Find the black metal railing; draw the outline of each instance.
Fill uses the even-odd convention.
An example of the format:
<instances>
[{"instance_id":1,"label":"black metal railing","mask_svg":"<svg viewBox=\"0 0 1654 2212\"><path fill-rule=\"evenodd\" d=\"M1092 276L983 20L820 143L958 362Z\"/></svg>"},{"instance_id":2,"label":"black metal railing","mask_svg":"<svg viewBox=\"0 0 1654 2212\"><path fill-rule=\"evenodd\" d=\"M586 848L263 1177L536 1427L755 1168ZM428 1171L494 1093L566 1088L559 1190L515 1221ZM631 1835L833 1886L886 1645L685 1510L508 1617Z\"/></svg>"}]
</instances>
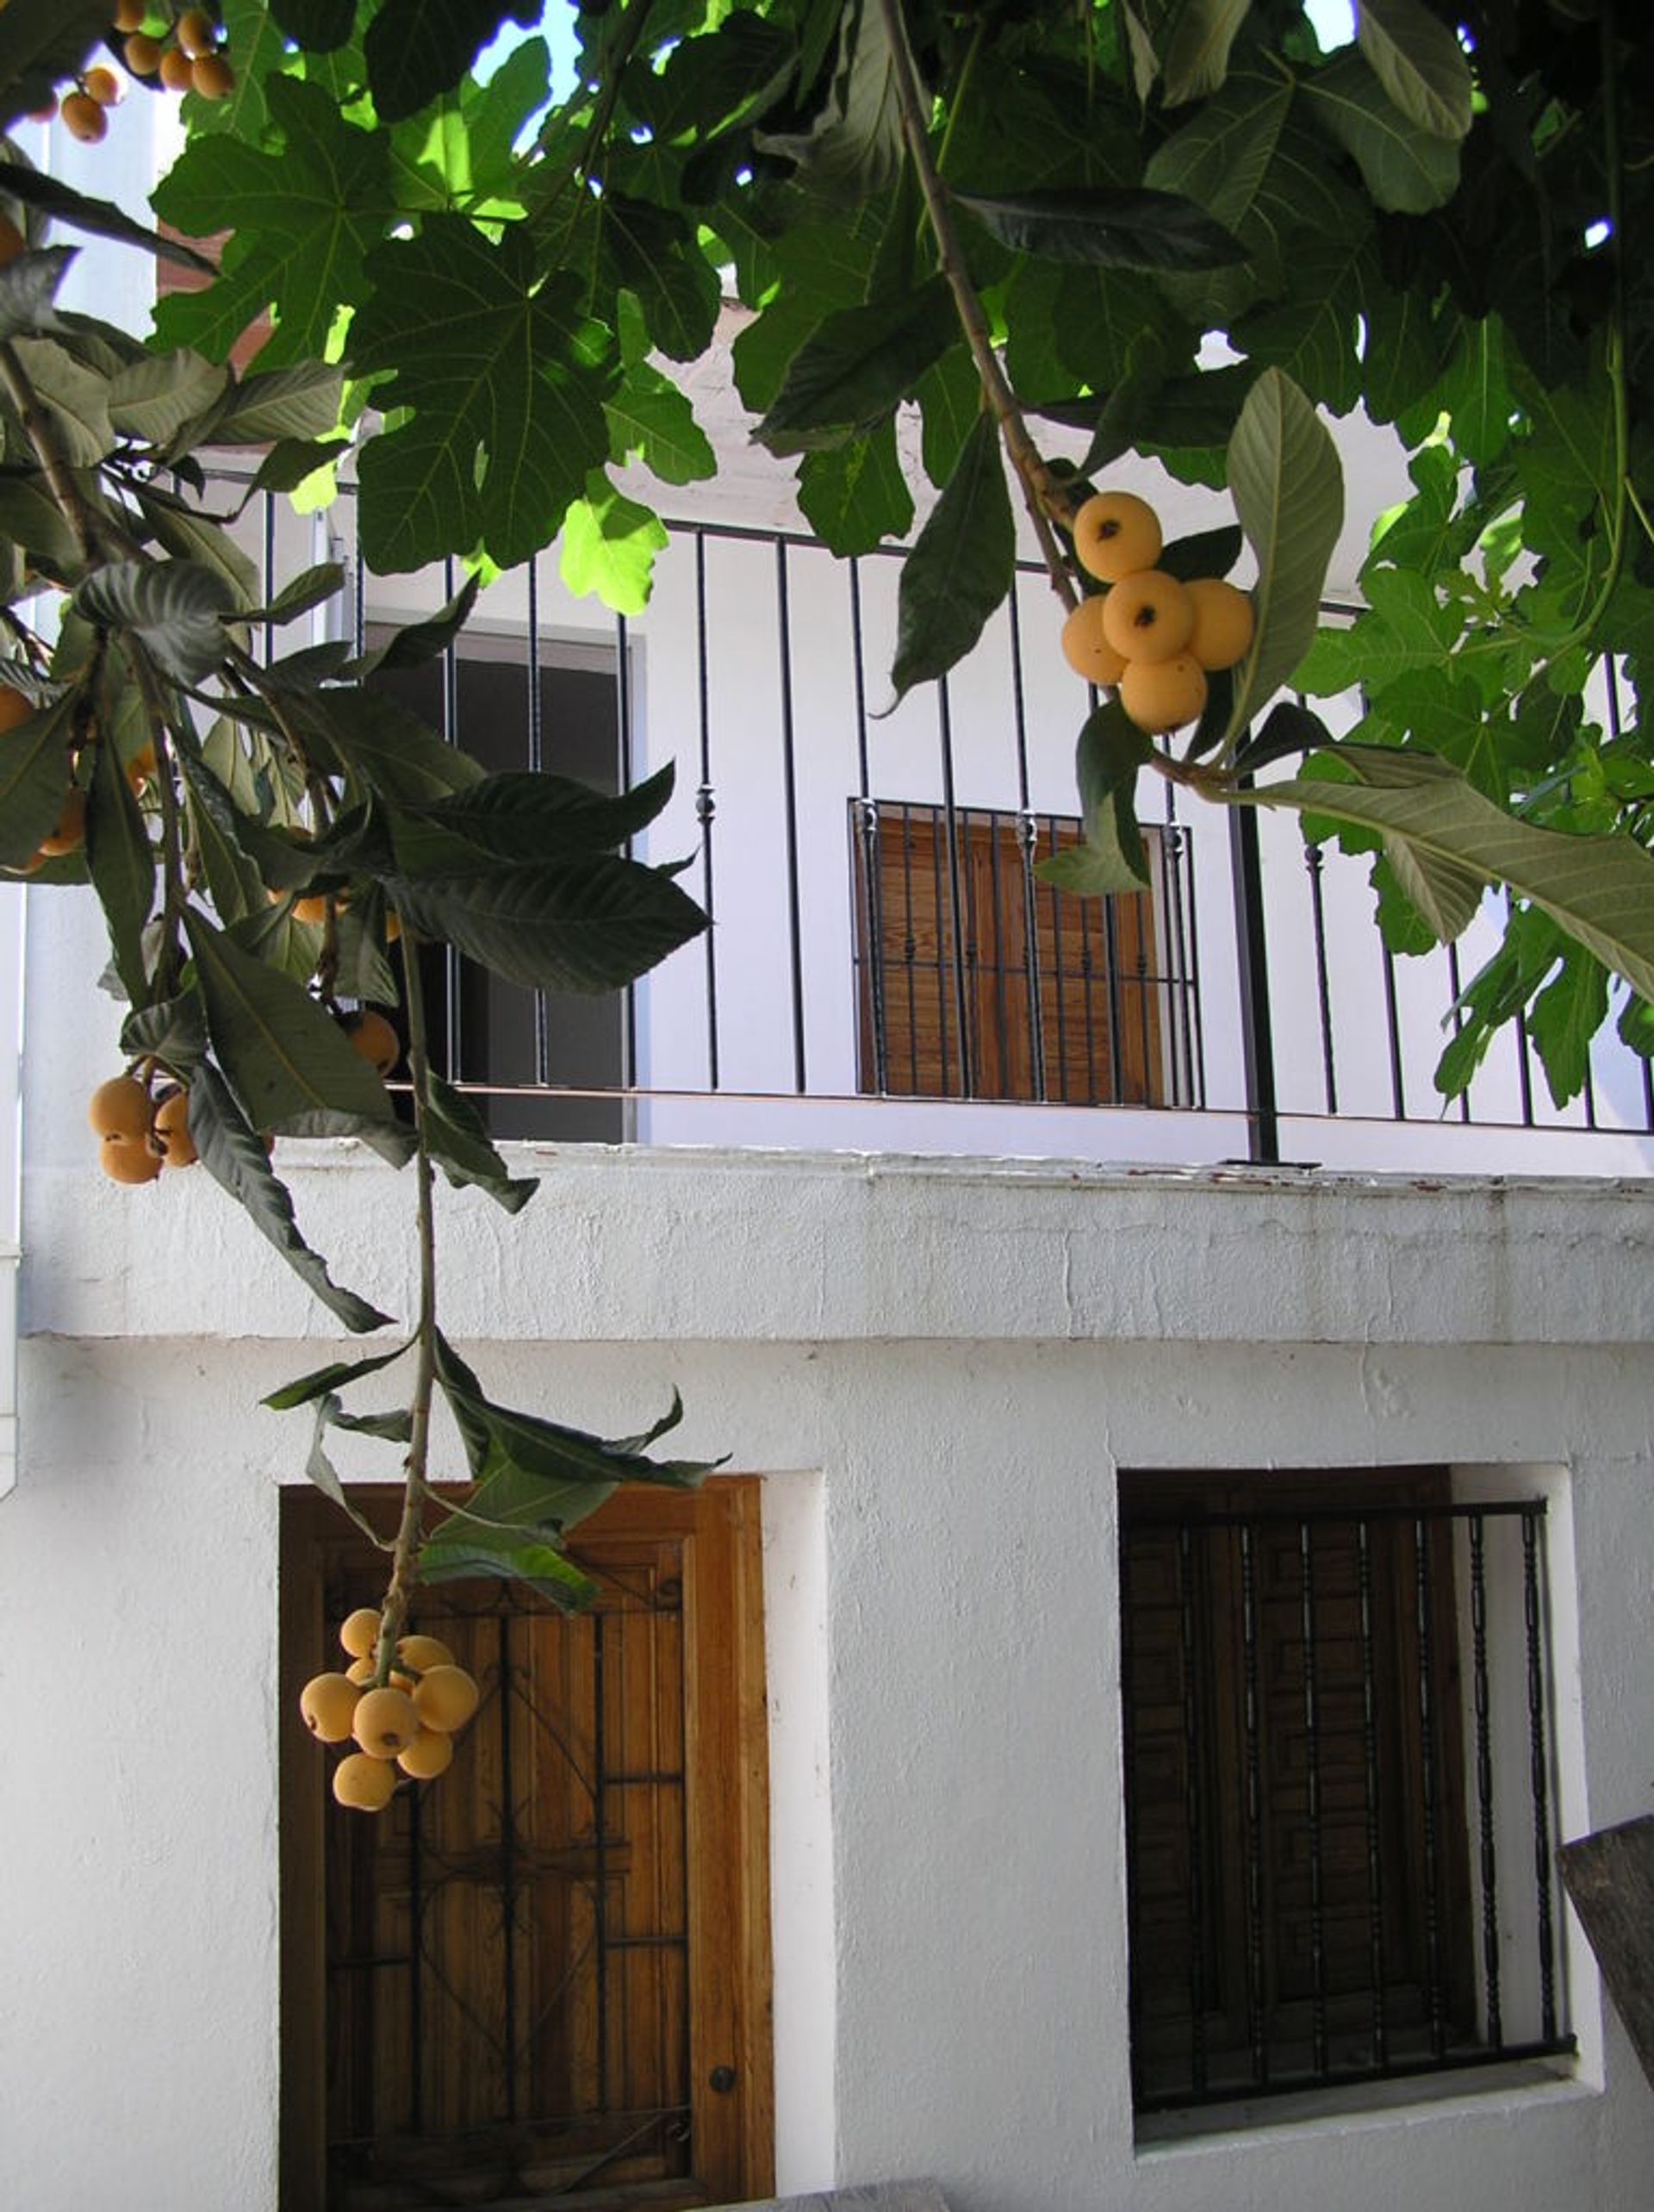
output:
<instances>
[{"instance_id":1,"label":"black metal railing","mask_svg":"<svg viewBox=\"0 0 1654 2212\"><path fill-rule=\"evenodd\" d=\"M1032 566L965 664L877 718L894 629L899 551L838 562L802 533L700 520L673 524L647 616L635 621L559 598L545 555L491 589L469 632L428 668L397 677L407 702L496 767L557 770L623 788L670 757L681 770L674 806L637 847L645 858L682 858L712 927L602 1014L482 979L456 956L441 975L440 1052L448 1077L478 1094L500 1135L674 1138L684 1102L774 1103L768 1123L730 1118L730 1141L789 1142L787 1103L840 1106L845 1142L878 1149L877 1100L1097 1109L1094 1121L1018 1125L1008 1149L1112 1156L1601 1171L1591 1146L1495 1147L1506 1133L1620 1134L1614 1172L1654 1168L1654 1088L1646 1062L1600 1039L1582 1099L1564 1111L1551 1106L1521 1022L1495 1044L1465 1094L1445 1108L1430 1078L1463 981L1498 939L1492 907L1464 948L1396 963L1373 931L1365 864L1302 842L1296 822L1234 809L1191 833L1169 785L1147 833L1153 881L1140 899L1060 900L1035 875L1036 863L1075 834L1072 740L1084 697L1037 639L1049 592ZM934 823L932 944L887 922L878 835L892 816ZM326 521L351 582L338 608L312 619L364 643L409 587L370 583L356 558L348 490ZM318 550L290 544L261 494L246 529L269 596ZM902 1125L897 1144L950 1150L959 1118ZM923 1050L912 1032L924 969L937 1037ZM1144 1111L1179 1116L1134 1137L1129 1114ZM891 961L892 944L911 933L915 952ZM966 1144L997 1142L979 1120ZM695 1139L720 1132L701 1112Z\"/></svg>"},{"instance_id":2,"label":"black metal railing","mask_svg":"<svg viewBox=\"0 0 1654 2212\"><path fill-rule=\"evenodd\" d=\"M1140 2115L1570 2053L1557 1934L1555 1723L1549 1692L1542 1499L1387 1502L1381 1489L1340 1505L1227 1508L1155 1510L1151 1478L1136 1478L1122 1519L1122 1704L1129 1906L1131 2047L1135 2103Z\"/></svg>"}]
</instances>

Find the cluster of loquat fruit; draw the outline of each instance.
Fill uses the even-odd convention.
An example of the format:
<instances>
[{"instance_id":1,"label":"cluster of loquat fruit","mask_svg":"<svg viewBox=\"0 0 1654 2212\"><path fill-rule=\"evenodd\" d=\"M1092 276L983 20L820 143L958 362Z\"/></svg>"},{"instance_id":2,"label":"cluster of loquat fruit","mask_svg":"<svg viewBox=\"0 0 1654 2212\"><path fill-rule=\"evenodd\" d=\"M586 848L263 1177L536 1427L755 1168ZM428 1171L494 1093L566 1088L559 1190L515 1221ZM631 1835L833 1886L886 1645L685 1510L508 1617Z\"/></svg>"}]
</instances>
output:
<instances>
[{"instance_id":1,"label":"cluster of loquat fruit","mask_svg":"<svg viewBox=\"0 0 1654 2212\"><path fill-rule=\"evenodd\" d=\"M132 1071L104 1081L92 1094L88 1110L89 1124L99 1139L98 1161L105 1175L119 1183L134 1185L155 1181L164 1170L193 1165L199 1156L188 1127L188 1089L168 1082L152 1092L153 1064L144 1063L142 1072ZM352 1047L383 1076L391 1073L401 1056L401 1039L389 1019L371 1008L339 1017Z\"/></svg>"},{"instance_id":2,"label":"cluster of loquat fruit","mask_svg":"<svg viewBox=\"0 0 1654 2212\"><path fill-rule=\"evenodd\" d=\"M480 1700L477 1683L438 1639L417 1633L399 1637L388 1682L376 1683L381 1614L364 1606L351 1613L340 1627L339 1641L351 1663L346 1670L325 1672L306 1684L299 1699L302 1718L317 1741L330 1744L354 1742L358 1748L342 1759L333 1775L333 1793L341 1806L376 1813L390 1803L400 1773L420 1781L434 1779L446 1770L453 1756L453 1735L472 1717Z\"/></svg>"},{"instance_id":3,"label":"cluster of loquat fruit","mask_svg":"<svg viewBox=\"0 0 1654 2212\"><path fill-rule=\"evenodd\" d=\"M180 92L191 90L209 102L227 98L234 87L233 70L220 49L220 28L207 9L192 5L174 16L168 9L146 5L146 0L117 0L112 16L113 30L121 38L121 54L126 68L134 78L156 78L166 89ZM72 88L63 91L55 107L71 136L88 144L100 142L108 134L107 110L119 103L126 89L115 71L102 65L92 65L80 73ZM39 112L34 120L50 121L53 108Z\"/></svg>"},{"instance_id":4,"label":"cluster of loquat fruit","mask_svg":"<svg viewBox=\"0 0 1654 2212\"><path fill-rule=\"evenodd\" d=\"M1133 722L1150 735L1165 735L1198 719L1207 704L1207 673L1233 668L1252 644L1255 620L1247 595L1219 578L1203 578L1185 583L1157 565L1164 544L1160 521L1151 504L1129 491L1104 491L1086 500L1073 519L1074 556L1090 576L1108 588L1083 598L1064 623L1061 648L1071 666L1093 685L1117 688L1120 702Z\"/></svg>"}]
</instances>

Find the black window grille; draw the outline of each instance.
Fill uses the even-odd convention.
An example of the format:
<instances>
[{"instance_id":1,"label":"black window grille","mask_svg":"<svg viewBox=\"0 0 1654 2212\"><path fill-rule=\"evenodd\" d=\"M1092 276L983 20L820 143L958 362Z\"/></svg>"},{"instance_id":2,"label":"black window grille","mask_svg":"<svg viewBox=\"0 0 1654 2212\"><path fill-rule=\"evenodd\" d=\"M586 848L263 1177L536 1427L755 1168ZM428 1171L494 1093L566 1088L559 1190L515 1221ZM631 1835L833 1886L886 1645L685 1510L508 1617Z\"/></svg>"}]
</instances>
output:
<instances>
[{"instance_id":1,"label":"black window grille","mask_svg":"<svg viewBox=\"0 0 1654 2212\"><path fill-rule=\"evenodd\" d=\"M1541 1499L1456 1503L1446 1470L1411 1470L1356 1478L1123 1476L1121 1491L1122 1659L1134 2100L1139 2114L1572 2052L1561 1990Z\"/></svg>"}]
</instances>

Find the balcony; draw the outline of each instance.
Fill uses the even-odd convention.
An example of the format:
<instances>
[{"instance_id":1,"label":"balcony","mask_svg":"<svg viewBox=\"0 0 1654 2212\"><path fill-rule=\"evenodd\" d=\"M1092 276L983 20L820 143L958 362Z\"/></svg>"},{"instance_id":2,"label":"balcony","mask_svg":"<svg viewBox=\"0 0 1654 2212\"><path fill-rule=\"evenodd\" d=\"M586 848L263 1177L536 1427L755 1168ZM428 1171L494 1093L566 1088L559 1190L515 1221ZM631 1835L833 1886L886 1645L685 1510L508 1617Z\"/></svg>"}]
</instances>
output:
<instances>
[{"instance_id":1,"label":"balcony","mask_svg":"<svg viewBox=\"0 0 1654 2212\"><path fill-rule=\"evenodd\" d=\"M1042 573L1029 567L966 664L886 713L900 552L842 563L799 533L706 519L672 524L646 614L630 621L563 592L551 554L491 585L455 648L382 681L492 769L553 770L619 790L675 762L675 796L637 848L640 858L688 860L683 880L712 918L711 929L612 1004L526 993L445 956L430 976L442 1009L438 1056L502 1137L1065 1159L1198 1167L1241 1161L1408 1174L1643 1175L1654 1168L1654 1094L1646 1064L1601 1038L1583 1097L1558 1111L1520 1025L1498 1039L1465 1097L1444 1104L1432 1081L1457 994L1499 940L1493 901L1460 944L1415 960L1391 957L1373 927L1365 864L1303 843L1296 820L1190 807L1153 778L1140 791L1153 882L1141 896L1103 901L1054 894L1034 869L1077 833L1072 751L1085 702L1055 646L1056 614ZM345 561L351 589L313 620L316 634L374 639L442 605L457 577L367 578L354 559L349 495L321 518L251 508L267 601L287 576L326 556Z\"/></svg>"}]
</instances>

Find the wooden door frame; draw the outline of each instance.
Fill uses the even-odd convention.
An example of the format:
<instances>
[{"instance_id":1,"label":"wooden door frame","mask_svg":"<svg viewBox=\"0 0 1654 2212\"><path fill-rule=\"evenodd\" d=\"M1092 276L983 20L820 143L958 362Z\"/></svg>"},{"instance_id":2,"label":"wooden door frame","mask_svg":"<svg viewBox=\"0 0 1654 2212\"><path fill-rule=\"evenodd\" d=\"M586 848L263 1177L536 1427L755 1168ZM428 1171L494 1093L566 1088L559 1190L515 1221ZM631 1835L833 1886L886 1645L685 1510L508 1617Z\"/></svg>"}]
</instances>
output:
<instances>
[{"instance_id":1,"label":"wooden door frame","mask_svg":"<svg viewBox=\"0 0 1654 2212\"><path fill-rule=\"evenodd\" d=\"M624 1487L569 1539L643 1537L683 1540L688 1850L693 2141L742 2177L737 2197L765 2197L774 2190L774 2071L761 1479L715 1477L691 1492L643 1485ZM280 2202L283 2212L317 2212L326 2200L326 1948L322 1842L328 1766L296 1720L299 1690L318 1667L330 1664L334 1625L323 1621L323 1559L329 1545L345 1549L357 1541L336 1508L314 1491L282 1492L279 1602L280 1969ZM353 1488L352 1502L389 1530L401 1495L385 1485ZM715 1777L720 1787L696 1786L696 1777Z\"/></svg>"}]
</instances>

